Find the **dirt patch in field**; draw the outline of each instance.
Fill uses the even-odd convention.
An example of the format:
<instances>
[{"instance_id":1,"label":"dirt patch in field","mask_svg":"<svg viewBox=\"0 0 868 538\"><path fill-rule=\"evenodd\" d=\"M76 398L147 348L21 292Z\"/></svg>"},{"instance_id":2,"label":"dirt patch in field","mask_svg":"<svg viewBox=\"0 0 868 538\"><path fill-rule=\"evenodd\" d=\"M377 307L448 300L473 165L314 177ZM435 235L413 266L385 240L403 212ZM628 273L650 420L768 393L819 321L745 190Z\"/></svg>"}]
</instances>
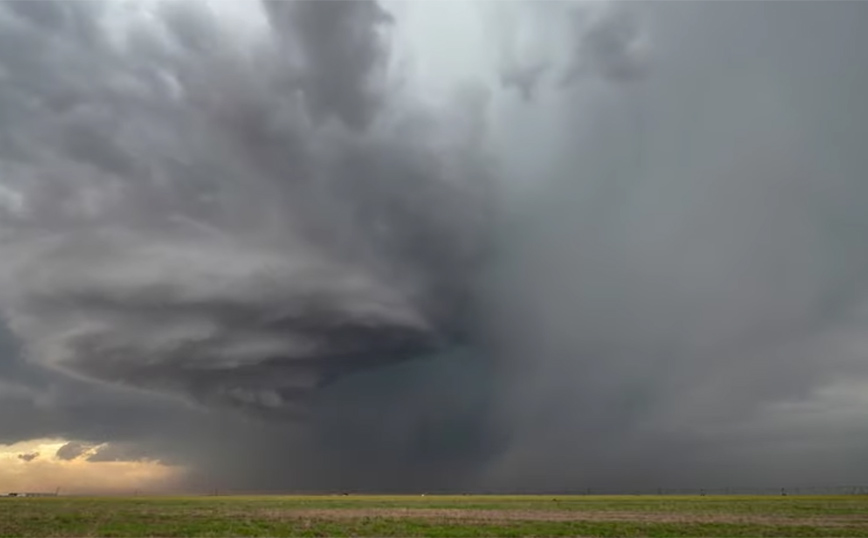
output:
<instances>
[{"instance_id":1,"label":"dirt patch in field","mask_svg":"<svg viewBox=\"0 0 868 538\"><path fill-rule=\"evenodd\" d=\"M374 518L393 519L419 519L440 521L483 522L492 523L506 521L578 521L670 523L720 523L810 526L868 525L868 515L842 516L787 517L783 516L748 514L717 514L669 513L630 511L587 511L509 510L446 509L384 508L369 509L288 509L258 510L244 513L248 517L253 516L268 519L305 519L336 520Z\"/></svg>"}]
</instances>

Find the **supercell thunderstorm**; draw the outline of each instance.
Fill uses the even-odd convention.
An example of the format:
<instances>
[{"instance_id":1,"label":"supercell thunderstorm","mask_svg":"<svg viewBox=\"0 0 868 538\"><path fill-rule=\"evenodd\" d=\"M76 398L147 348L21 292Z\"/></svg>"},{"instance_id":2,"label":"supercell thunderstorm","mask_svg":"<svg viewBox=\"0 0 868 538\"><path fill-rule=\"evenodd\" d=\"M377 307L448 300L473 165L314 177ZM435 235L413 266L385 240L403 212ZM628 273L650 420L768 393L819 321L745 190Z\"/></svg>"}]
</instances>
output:
<instances>
[{"instance_id":1,"label":"supercell thunderstorm","mask_svg":"<svg viewBox=\"0 0 868 538\"><path fill-rule=\"evenodd\" d=\"M116 442L193 469L189 488L218 483L238 489L529 490L832 483L865 481L868 277L866 152L868 75L863 59L868 11L861 3L465 3L436 14L437 6L325 0L304 2L4 2L0 8L0 305L5 329L0 356L0 443L53 434L89 443Z\"/></svg>"}]
</instances>

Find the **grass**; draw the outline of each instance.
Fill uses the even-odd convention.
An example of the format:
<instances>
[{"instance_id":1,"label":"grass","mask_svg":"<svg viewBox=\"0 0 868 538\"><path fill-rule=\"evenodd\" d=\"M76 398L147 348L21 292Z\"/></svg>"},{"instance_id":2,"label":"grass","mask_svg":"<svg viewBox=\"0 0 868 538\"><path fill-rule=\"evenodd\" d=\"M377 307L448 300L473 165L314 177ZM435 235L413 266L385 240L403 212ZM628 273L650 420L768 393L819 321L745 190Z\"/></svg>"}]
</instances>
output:
<instances>
[{"instance_id":1,"label":"grass","mask_svg":"<svg viewBox=\"0 0 868 538\"><path fill-rule=\"evenodd\" d=\"M821 537L843 536L868 538L868 496L846 496L480 496L250 496L184 497L114 497L0 498L0 536L104 537L319 536L446 537L469 536L523 537L528 536L673 537L776 536Z\"/></svg>"}]
</instances>

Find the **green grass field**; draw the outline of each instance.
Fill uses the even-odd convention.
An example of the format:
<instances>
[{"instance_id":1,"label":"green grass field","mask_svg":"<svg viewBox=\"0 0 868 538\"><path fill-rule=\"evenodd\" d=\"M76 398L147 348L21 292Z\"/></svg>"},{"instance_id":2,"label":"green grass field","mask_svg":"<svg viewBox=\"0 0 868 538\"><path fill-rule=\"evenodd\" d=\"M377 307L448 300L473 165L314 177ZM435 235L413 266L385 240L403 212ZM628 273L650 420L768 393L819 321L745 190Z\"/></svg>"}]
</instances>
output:
<instances>
[{"instance_id":1,"label":"green grass field","mask_svg":"<svg viewBox=\"0 0 868 538\"><path fill-rule=\"evenodd\" d=\"M368 496L260 496L87 498L83 497L31 498L0 498L0 536L107 537L262 536L395 536L412 537L505 536L695 537L776 536L821 537L868 537L868 496L846 496Z\"/></svg>"}]
</instances>

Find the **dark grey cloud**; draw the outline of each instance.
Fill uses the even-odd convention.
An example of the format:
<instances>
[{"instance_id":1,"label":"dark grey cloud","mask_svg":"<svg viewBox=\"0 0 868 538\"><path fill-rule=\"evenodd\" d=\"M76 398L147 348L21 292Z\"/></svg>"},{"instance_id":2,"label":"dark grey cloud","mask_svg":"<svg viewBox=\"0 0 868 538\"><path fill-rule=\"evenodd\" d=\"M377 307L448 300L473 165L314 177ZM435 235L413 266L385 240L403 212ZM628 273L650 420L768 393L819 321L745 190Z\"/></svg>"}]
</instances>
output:
<instances>
[{"instance_id":1,"label":"dark grey cloud","mask_svg":"<svg viewBox=\"0 0 868 538\"><path fill-rule=\"evenodd\" d=\"M11 333L0 355L0 443L56 435L73 441L63 455L105 443L95 460L154 459L191 466L190 488L429 491L452 489L563 490L770 485L866 480L863 452L868 432L853 411L868 373L864 347L868 250L864 246L865 151L868 78L861 59L867 10L860 3L635 3L586 9L579 19L545 12L565 30L535 33L554 52L482 92L466 92L449 110L425 109L389 71L390 32L401 24L374 3L312 1L240 5L228 16L194 3L146 4L143 10L89 2L7 3L0 12L0 256L0 305ZM522 131L513 141L495 147L492 119ZM514 83L530 98L518 103L501 95ZM546 85L548 70L571 83Z\"/></svg>"},{"instance_id":2,"label":"dark grey cloud","mask_svg":"<svg viewBox=\"0 0 868 538\"><path fill-rule=\"evenodd\" d=\"M37 452L32 452L34 453L26 453L20 454L16 457L21 460L25 462L30 462L38 458L41 455Z\"/></svg>"},{"instance_id":3,"label":"dark grey cloud","mask_svg":"<svg viewBox=\"0 0 868 538\"><path fill-rule=\"evenodd\" d=\"M579 43L579 55L585 57L587 63L602 76L613 81L626 82L641 78L648 67L645 62L640 24L626 11L622 11L617 7L611 7L597 20L590 21L588 29L581 33L582 37Z\"/></svg>"},{"instance_id":4,"label":"dark grey cloud","mask_svg":"<svg viewBox=\"0 0 868 538\"><path fill-rule=\"evenodd\" d=\"M93 448L93 446L88 444L76 441L71 441L58 448L55 455L59 459L67 461L76 459Z\"/></svg>"},{"instance_id":5,"label":"dark grey cloud","mask_svg":"<svg viewBox=\"0 0 868 538\"><path fill-rule=\"evenodd\" d=\"M510 68L501 70L501 84L507 88L514 88L521 96L526 101L531 101L541 78L549 68L547 64L537 63L538 64L520 65L515 65Z\"/></svg>"},{"instance_id":6,"label":"dark grey cloud","mask_svg":"<svg viewBox=\"0 0 868 538\"><path fill-rule=\"evenodd\" d=\"M294 41L298 45L302 66L302 90L313 117L326 117L334 115L353 128L362 128L373 119L381 103L381 75L387 56L387 49L382 37L383 27L392 21L390 15L374 2L338 2L321 5L309 2L293 4L282 2L265 2L271 24L277 29L280 38Z\"/></svg>"}]
</instances>

